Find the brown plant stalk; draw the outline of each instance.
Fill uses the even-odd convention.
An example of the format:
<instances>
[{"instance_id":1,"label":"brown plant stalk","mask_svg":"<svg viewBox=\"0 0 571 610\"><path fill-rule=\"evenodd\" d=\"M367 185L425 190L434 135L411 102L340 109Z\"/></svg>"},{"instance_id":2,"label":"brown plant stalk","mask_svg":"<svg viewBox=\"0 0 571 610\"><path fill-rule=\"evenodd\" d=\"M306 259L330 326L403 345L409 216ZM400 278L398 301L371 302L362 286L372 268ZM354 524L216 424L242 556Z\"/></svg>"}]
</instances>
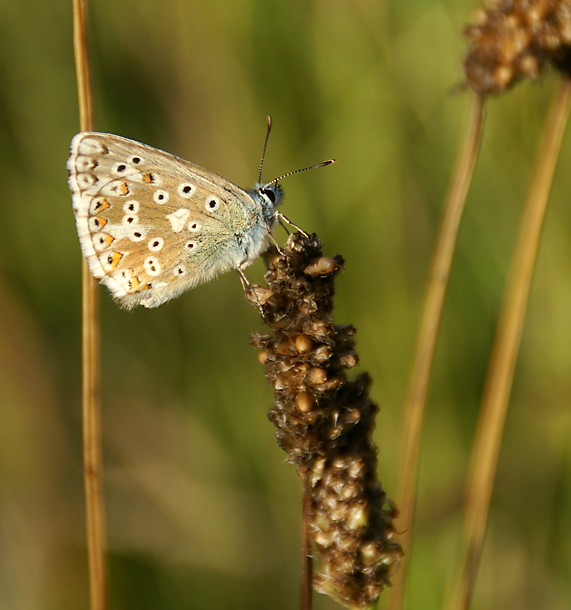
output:
<instances>
[{"instance_id":1,"label":"brown plant stalk","mask_svg":"<svg viewBox=\"0 0 571 610\"><path fill-rule=\"evenodd\" d=\"M104 549L106 545L105 516L101 478L102 464L100 391L100 343L99 298L98 284L92 276L84 259L82 259L82 402L84 478L86 505L86 517L90 602L90 610L104 610L106 606ZM74 50L78 90L80 122L80 131L90 131L94 129L94 114L86 31L87 11L87 0L73 0L73 20Z\"/></svg>"},{"instance_id":2,"label":"brown plant stalk","mask_svg":"<svg viewBox=\"0 0 571 610\"><path fill-rule=\"evenodd\" d=\"M312 502L311 489L307 478L303 483L302 517L301 572L300 599L300 610L312 610L312 592L313 570L312 554L311 550L310 525Z\"/></svg>"},{"instance_id":3,"label":"brown plant stalk","mask_svg":"<svg viewBox=\"0 0 571 610\"><path fill-rule=\"evenodd\" d=\"M470 458L464 500L463 541L459 560L460 572L453 587L450 603L444 605L451 610L461 610L469 608L483 550L492 494L505 421L534 269L551 186L571 104L571 80L564 76L549 109L538 153L535 169L522 216L510 272L499 319L483 395L479 419Z\"/></svg>"},{"instance_id":4,"label":"brown plant stalk","mask_svg":"<svg viewBox=\"0 0 571 610\"><path fill-rule=\"evenodd\" d=\"M404 607L404 601L407 573L412 537L412 531L415 512L420 442L429 385L452 259L466 199L476 163L484 125L484 101L482 96L475 94L472 99L469 117L459 150L456 166L446 200L428 277L408 394L404 408L399 480L400 490L398 495L400 511L399 528L401 545L407 552L393 581L389 604L390 610L398 610Z\"/></svg>"}]
</instances>

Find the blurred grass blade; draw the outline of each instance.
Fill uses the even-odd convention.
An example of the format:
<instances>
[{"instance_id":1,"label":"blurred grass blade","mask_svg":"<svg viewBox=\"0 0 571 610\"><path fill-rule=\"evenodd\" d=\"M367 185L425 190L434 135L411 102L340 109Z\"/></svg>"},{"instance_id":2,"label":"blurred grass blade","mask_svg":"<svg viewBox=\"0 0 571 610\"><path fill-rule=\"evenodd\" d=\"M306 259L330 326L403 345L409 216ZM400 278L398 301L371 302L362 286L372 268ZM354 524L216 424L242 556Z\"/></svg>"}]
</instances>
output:
<instances>
[{"instance_id":1,"label":"blurred grass blade","mask_svg":"<svg viewBox=\"0 0 571 610\"><path fill-rule=\"evenodd\" d=\"M416 498L418 465L420 442L429 383L454 249L467 195L471 182L478 155L484 123L484 98L476 94L472 98L469 117L460 147L455 168L446 200L442 219L429 272L408 395L403 414L404 425L401 450L399 479L400 489L398 505L400 509L399 528L403 533L399 541L405 552L399 571L394 577L389 606L391 610L403 609L407 570L410 553Z\"/></svg>"},{"instance_id":2,"label":"blurred grass blade","mask_svg":"<svg viewBox=\"0 0 571 610\"><path fill-rule=\"evenodd\" d=\"M105 610L105 569L104 565L105 529L105 518L101 479L102 463L100 409L100 346L99 293L97 284L83 259L82 270L82 394L84 474L86 503L86 520L91 610ZM79 102L81 131L89 131L94 129L94 114L86 31L87 0L73 0L73 16L74 46Z\"/></svg>"},{"instance_id":3,"label":"blurred grass blade","mask_svg":"<svg viewBox=\"0 0 571 610\"><path fill-rule=\"evenodd\" d=\"M549 110L538 152L535 170L522 217L510 273L499 318L497 332L489 365L480 414L469 464L465 493L465 508L460 565L460 573L452 590L453 596L445 607L456 610L469 608L484 544L490 504L507 409L535 263L537 256L545 213L558 157L568 117L571 100L571 79L564 77Z\"/></svg>"}]
</instances>

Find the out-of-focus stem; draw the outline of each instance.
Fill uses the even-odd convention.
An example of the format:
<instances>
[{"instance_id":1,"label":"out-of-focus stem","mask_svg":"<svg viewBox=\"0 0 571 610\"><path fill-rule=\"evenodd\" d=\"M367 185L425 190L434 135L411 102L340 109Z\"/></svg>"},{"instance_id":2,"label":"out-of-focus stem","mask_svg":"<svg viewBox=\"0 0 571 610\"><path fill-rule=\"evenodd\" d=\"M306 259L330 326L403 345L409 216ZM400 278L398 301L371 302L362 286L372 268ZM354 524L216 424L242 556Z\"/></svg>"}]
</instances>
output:
<instances>
[{"instance_id":1,"label":"out-of-focus stem","mask_svg":"<svg viewBox=\"0 0 571 610\"><path fill-rule=\"evenodd\" d=\"M430 267L413 364L408 396L405 404L403 418L404 425L401 450L399 479L400 489L398 504L400 508L399 529L403 533L399 541L406 553L394 578L389 605L390 610L399 610L403 608L408 562L410 558L412 531L416 499L418 464L421 434L429 383L452 259L465 203L478 155L484 121L484 98L474 93L469 118L459 150L455 168L449 189Z\"/></svg>"},{"instance_id":2,"label":"out-of-focus stem","mask_svg":"<svg viewBox=\"0 0 571 610\"><path fill-rule=\"evenodd\" d=\"M534 269L547 205L557 161L568 117L571 100L571 79L564 77L549 110L538 152L535 169L523 212L509 277L499 318L496 336L489 364L480 413L470 459L465 491L465 508L461 554L459 562L460 572L452 592L450 603L444 606L452 610L469 608L480 563L485 537L492 493L505 421Z\"/></svg>"}]
</instances>

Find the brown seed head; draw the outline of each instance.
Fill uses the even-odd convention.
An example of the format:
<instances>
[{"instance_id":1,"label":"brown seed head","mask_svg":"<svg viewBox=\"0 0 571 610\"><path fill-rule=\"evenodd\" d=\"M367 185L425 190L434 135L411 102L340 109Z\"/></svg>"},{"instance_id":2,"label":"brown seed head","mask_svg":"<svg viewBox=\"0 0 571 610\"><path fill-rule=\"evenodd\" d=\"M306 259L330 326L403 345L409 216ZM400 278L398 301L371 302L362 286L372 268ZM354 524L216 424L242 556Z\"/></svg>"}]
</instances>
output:
<instances>
[{"instance_id":1,"label":"brown seed head","mask_svg":"<svg viewBox=\"0 0 571 610\"><path fill-rule=\"evenodd\" d=\"M370 378L364 373L351 380L346 372L359 363L354 341L355 329L349 325L335 325L332 320L334 279L343 268L343 259L339 256L331 258L323 256L318 238L295 233L289 239L282 255L271 259L266 276L269 287L262 295L258 302L249 301L262 309L264 323L272 329L270 334L255 333L251 338L251 344L260 350L267 377L274 390L276 402L268 417L276 427L277 442L288 455L288 461L296 465L300 477L309 482L311 497L310 534L317 563L314 585L317 590L328 594L349 607L363 609L371 605L390 581L390 576L402 555L401 547L392 540L394 532L392 520L397 514L377 479L377 449L371 440L378 408L369 398Z\"/></svg>"},{"instance_id":2,"label":"brown seed head","mask_svg":"<svg viewBox=\"0 0 571 610\"><path fill-rule=\"evenodd\" d=\"M487 9L477 11L473 25L466 26L464 33L472 42L464 63L466 84L481 94L500 93L520 80L527 78L537 78L550 63L569 75L571 67L571 48L568 41L571 37L571 0L489 0Z\"/></svg>"}]
</instances>

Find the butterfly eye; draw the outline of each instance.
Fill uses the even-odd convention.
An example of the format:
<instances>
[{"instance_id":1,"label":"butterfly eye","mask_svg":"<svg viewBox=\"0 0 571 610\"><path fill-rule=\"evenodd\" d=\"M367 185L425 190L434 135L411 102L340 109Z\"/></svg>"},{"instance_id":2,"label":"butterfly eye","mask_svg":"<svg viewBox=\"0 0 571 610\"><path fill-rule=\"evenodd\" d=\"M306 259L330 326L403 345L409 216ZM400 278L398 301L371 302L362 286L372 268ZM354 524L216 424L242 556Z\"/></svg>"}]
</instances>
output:
<instances>
[{"instance_id":1,"label":"butterfly eye","mask_svg":"<svg viewBox=\"0 0 571 610\"><path fill-rule=\"evenodd\" d=\"M280 202L283 196L283 191L280 185L276 184L272 184L270 185L266 185L265 188L261 188L258 192L269 201L271 205L275 208Z\"/></svg>"},{"instance_id":2,"label":"butterfly eye","mask_svg":"<svg viewBox=\"0 0 571 610\"><path fill-rule=\"evenodd\" d=\"M213 197L209 197L206 202L205 206L208 212L209 211L214 211L218 210L220 206L220 202L217 198Z\"/></svg>"},{"instance_id":3,"label":"butterfly eye","mask_svg":"<svg viewBox=\"0 0 571 610\"><path fill-rule=\"evenodd\" d=\"M269 200L273 203L275 203L277 199L276 195L274 191L270 189L267 189L262 191L263 194L268 197Z\"/></svg>"}]
</instances>

